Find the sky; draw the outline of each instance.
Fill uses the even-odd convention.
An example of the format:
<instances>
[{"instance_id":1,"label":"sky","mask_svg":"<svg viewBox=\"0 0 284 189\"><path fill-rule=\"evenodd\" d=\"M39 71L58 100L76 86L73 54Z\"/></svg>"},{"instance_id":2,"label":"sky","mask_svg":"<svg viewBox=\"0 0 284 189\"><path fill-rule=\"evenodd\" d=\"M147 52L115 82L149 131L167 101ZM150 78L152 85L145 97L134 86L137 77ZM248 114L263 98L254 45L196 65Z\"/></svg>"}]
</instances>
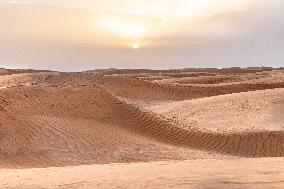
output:
<instances>
[{"instance_id":1,"label":"sky","mask_svg":"<svg viewBox=\"0 0 284 189\"><path fill-rule=\"evenodd\" d=\"M270 66L277 67L284 66L284 0L278 0L146 0L29 0L0 0L0 67L11 68L22 68L45 69L65 71L79 71L100 68L141 68L162 69L194 67L227 67Z\"/></svg>"}]
</instances>

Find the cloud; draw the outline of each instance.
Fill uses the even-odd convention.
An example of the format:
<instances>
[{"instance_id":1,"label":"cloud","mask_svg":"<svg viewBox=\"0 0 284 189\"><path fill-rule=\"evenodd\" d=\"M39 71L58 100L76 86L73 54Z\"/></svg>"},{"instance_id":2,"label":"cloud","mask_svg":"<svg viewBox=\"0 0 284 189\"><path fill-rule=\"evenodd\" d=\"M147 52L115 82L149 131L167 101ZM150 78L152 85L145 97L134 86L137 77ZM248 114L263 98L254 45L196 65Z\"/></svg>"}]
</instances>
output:
<instances>
[{"instance_id":1,"label":"cloud","mask_svg":"<svg viewBox=\"0 0 284 189\"><path fill-rule=\"evenodd\" d=\"M242 7L234 6L193 19L187 16L180 17L179 12L172 15L167 15L171 10L171 5L166 3L162 11L152 13L161 1L155 1L152 7L144 1L139 4L134 2L129 4L125 1L80 1L80 5L76 6L79 1L33 1L13 1L0 2L0 23L3 27L0 31L0 67L30 67L48 69L57 69L71 71L104 67L123 67L136 68L140 67L155 68L200 67L247 66L283 66L284 52L284 34L283 12L284 2L280 0L254 0ZM141 48L137 51L128 48L133 41L123 36L115 36L108 31L97 28L97 19L106 13L117 18L126 18L131 23L126 23L131 30L132 23L140 23L153 26L151 32L141 39ZM177 1L181 8L185 1ZM121 25L122 32L125 30Z\"/></svg>"}]
</instances>

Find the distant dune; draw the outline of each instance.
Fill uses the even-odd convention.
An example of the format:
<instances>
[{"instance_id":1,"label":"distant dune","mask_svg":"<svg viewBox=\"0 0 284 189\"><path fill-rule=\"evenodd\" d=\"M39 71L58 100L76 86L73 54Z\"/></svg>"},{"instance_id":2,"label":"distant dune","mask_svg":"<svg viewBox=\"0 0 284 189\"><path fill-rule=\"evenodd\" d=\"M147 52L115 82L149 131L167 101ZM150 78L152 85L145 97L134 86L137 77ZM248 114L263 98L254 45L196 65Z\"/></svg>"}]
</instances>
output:
<instances>
[{"instance_id":1,"label":"distant dune","mask_svg":"<svg viewBox=\"0 0 284 189\"><path fill-rule=\"evenodd\" d=\"M30 73L45 72L49 72L49 70L41 70L25 69L8 69L0 68L0 76L8 75L17 74L26 73Z\"/></svg>"}]
</instances>

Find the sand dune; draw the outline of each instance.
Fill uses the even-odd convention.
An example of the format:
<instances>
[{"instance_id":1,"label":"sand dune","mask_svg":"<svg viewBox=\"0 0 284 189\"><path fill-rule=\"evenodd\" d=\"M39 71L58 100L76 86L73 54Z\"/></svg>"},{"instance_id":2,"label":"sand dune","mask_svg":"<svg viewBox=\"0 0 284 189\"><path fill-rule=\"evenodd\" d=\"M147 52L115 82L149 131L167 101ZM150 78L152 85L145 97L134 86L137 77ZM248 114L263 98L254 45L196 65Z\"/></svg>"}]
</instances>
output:
<instances>
[{"instance_id":1,"label":"sand dune","mask_svg":"<svg viewBox=\"0 0 284 189\"><path fill-rule=\"evenodd\" d=\"M267 79L259 81L262 78L248 82L247 81L236 83L237 82L213 85L185 85L181 84L159 83L147 81L139 79L117 76L104 76L93 74L71 73L65 73L47 72L45 73L32 73L11 75L0 77L0 86L6 87L17 86L51 86L55 87L74 86L85 86L100 85L112 92L117 96L131 99L142 100L183 100L201 98L205 97L236 93L242 92L278 88L284 88L284 74L273 75ZM217 80L221 76L216 76Z\"/></svg>"},{"instance_id":2,"label":"sand dune","mask_svg":"<svg viewBox=\"0 0 284 189\"><path fill-rule=\"evenodd\" d=\"M1 131L2 137L0 151L1 155L0 166L5 167L38 167L72 165L99 163L145 161L165 159L189 159L204 156L204 153L193 150L188 150L176 147L169 146L154 139L149 138L133 128L130 115L119 115L120 110L128 111L128 107L109 93L99 87L95 86L91 88L78 87L76 88L62 88L24 87L5 89L0 91L1 100L0 102L1 112Z\"/></svg>"},{"instance_id":3,"label":"sand dune","mask_svg":"<svg viewBox=\"0 0 284 189\"><path fill-rule=\"evenodd\" d=\"M126 104L102 88L95 86L91 88L58 88L26 87L14 88L1 90L1 117L5 119L1 124L2 139L1 144L1 166L9 166L49 166L72 165L96 163L126 162L133 161L145 161L163 159L187 159L195 156L190 150L199 150L230 155L252 157L269 157L284 156L284 139L284 131L231 133L225 134L206 132L190 128L186 129L182 128L175 123L151 113L144 112L130 104ZM181 148L179 155L177 148Z\"/></svg>"},{"instance_id":4,"label":"sand dune","mask_svg":"<svg viewBox=\"0 0 284 189\"><path fill-rule=\"evenodd\" d=\"M207 150L215 152L239 156L254 157L270 157L282 156L284 155L283 151L284 143L283 139L284 135L284 131L272 131L252 132L230 133L215 133L202 131L189 128L187 129L181 128L175 124L167 120L159 119L154 115L140 111L130 105L126 108L120 104L120 111L118 111L119 116L132 115L128 119L133 122L133 126L129 129L133 130L133 129L159 141L179 146L196 149Z\"/></svg>"},{"instance_id":5,"label":"sand dune","mask_svg":"<svg viewBox=\"0 0 284 189\"><path fill-rule=\"evenodd\" d=\"M254 91L232 94L210 97L198 99L175 102L164 103L163 105L152 106L147 109L164 116L188 127L189 127L216 132L223 132L254 131L271 131L284 130L284 123L282 118L284 117L284 88L279 89L274 89Z\"/></svg>"},{"instance_id":6,"label":"sand dune","mask_svg":"<svg viewBox=\"0 0 284 189\"><path fill-rule=\"evenodd\" d=\"M58 175L67 170L87 171L92 168L99 169L97 164L126 163L122 166L138 165L137 170L142 170L142 166L148 166L151 171L158 171L155 167L159 161L165 161L166 167L172 168L174 163L166 162L174 160L185 166L206 165L210 162L216 166L214 170L218 170L218 166L236 166L236 162L245 161L248 156L257 167L262 162L268 162L276 157L284 157L284 89L283 74L282 70L265 71L256 69L244 70L241 76L237 76L237 82L234 74L240 69L233 69L225 75L222 70L208 71L206 76L198 70L197 75L189 79L187 73L180 72L152 73L163 77L158 82L147 78L147 73L145 78L140 78L141 72L122 71L122 75L99 73L69 73L51 72L19 73L0 76L0 167L2 171L0 179L0 187L20 187L12 182L10 177L5 177L8 181L6 186L3 182L3 172L8 171L10 175L14 175L14 168L24 168L22 175L24 180L29 179L23 175L31 175L32 184L26 187L34 188L48 186L37 182L32 168L43 168L38 173L51 175L53 171ZM72 185L71 180L65 180L55 181L49 176L51 188L63 188L74 187L91 188L96 186L97 182L91 182L86 185ZM185 170L179 169L172 172L181 175L172 183L176 189L183 180ZM191 84L171 83L182 79L195 81ZM133 174L133 167L128 170L119 174ZM145 180L131 186L141 188ZM198 172L190 177L199 176L204 173L197 168ZM255 163L254 158L267 157ZM123 187L128 184L124 180L121 185L114 185ZM155 182L160 179L150 176ZM185 188L192 185L187 184L180 187ZM65 166L78 166L69 169ZM137 164L137 162L149 162L144 164ZM193 160L190 163L182 160ZM224 182L232 182L226 178ZM74 182L84 182L79 179ZM111 185L101 185L106 188ZM282 182L276 181L277 186ZM223 170L222 174L229 174ZM49 168L54 166L62 168ZM71 173L70 178L75 177ZM115 169L120 166L114 165ZM263 169L268 170L264 165ZM279 165L279 161L274 162Z\"/></svg>"},{"instance_id":7,"label":"sand dune","mask_svg":"<svg viewBox=\"0 0 284 189\"><path fill-rule=\"evenodd\" d=\"M260 90L278 88L284 88L284 82L274 83L260 83L254 84L250 83L235 83L223 85L214 85L200 86L190 85L168 84L160 84L147 81L139 80L130 78L120 77L105 77L98 83L107 89L111 91L116 95L122 97L133 99L142 100L181 100L201 98L205 97L236 93L243 92Z\"/></svg>"}]
</instances>

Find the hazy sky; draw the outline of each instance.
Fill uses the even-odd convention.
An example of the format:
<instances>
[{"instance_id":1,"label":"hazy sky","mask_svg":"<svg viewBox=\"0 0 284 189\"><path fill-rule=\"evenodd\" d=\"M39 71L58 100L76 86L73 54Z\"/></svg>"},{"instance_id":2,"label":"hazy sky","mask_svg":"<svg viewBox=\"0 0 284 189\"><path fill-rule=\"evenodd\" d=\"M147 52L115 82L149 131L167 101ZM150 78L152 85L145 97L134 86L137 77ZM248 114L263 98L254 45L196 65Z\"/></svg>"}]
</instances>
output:
<instances>
[{"instance_id":1,"label":"hazy sky","mask_svg":"<svg viewBox=\"0 0 284 189\"><path fill-rule=\"evenodd\" d=\"M122 68L150 68L159 69L193 67L218 67L241 66L284 66L284 0L134 0L22 0L0 0L0 67L13 68L26 68L47 69L67 71L79 71L88 69L113 67Z\"/></svg>"}]
</instances>

